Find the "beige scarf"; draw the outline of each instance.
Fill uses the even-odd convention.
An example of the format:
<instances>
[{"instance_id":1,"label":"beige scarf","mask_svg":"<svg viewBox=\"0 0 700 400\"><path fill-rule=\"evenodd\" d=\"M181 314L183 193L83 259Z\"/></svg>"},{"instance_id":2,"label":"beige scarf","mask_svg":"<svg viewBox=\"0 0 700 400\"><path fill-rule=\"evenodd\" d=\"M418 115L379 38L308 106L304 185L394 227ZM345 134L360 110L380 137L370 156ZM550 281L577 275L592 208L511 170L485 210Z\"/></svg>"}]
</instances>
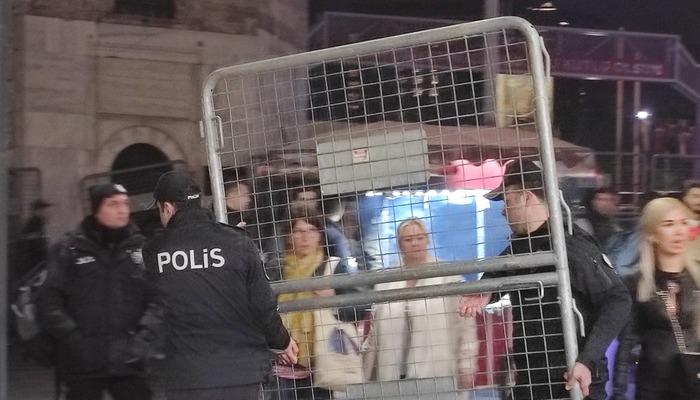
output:
<instances>
[{"instance_id":1,"label":"beige scarf","mask_svg":"<svg viewBox=\"0 0 700 400\"><path fill-rule=\"evenodd\" d=\"M299 347L298 364L308 368L310 364L314 341L314 314L312 310L287 313L282 316L283 323L297 343ZM285 280L302 279L307 279L312 277L315 271L323 261L323 252L319 249L317 252L301 257L293 253L287 254L284 259L283 274ZM278 299L280 302L306 299L314 297L314 292L308 292L286 293L281 294Z\"/></svg>"}]
</instances>

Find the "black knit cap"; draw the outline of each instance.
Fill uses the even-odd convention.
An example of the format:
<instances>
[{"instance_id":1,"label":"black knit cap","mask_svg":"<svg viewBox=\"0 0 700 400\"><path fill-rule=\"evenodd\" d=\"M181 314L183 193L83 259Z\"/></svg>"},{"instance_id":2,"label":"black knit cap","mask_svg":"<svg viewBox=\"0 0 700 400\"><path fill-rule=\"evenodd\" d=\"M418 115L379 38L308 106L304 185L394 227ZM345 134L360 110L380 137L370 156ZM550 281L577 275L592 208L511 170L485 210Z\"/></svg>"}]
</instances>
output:
<instances>
[{"instance_id":1,"label":"black knit cap","mask_svg":"<svg viewBox=\"0 0 700 400\"><path fill-rule=\"evenodd\" d=\"M494 201L503 201L505 190L512 186L516 186L521 189L543 189L543 172L541 167L535 161L524 159L519 160L512 160L507 163L503 177L503 183L491 191L484 195L488 199Z\"/></svg>"},{"instance_id":2,"label":"black knit cap","mask_svg":"<svg viewBox=\"0 0 700 400\"><path fill-rule=\"evenodd\" d=\"M127 190L120 184L100 184L89 187L89 194L91 206L91 210L93 214L95 214L104 200L112 196L119 194L123 194L128 195Z\"/></svg>"},{"instance_id":3,"label":"black knit cap","mask_svg":"<svg viewBox=\"0 0 700 400\"><path fill-rule=\"evenodd\" d=\"M186 202L199 199L201 195L201 189L188 173L179 171L170 171L160 176L158 181L154 190L153 196L155 201L166 202Z\"/></svg>"}]
</instances>

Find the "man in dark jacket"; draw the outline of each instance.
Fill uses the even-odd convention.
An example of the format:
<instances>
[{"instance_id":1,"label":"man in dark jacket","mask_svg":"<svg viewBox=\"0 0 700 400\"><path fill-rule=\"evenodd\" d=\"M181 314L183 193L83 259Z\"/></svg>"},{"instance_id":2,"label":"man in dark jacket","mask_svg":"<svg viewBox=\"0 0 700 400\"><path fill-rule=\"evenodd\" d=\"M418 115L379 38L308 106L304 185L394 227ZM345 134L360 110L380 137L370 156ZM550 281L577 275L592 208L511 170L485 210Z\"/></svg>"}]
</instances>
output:
<instances>
[{"instance_id":1,"label":"man in dark jacket","mask_svg":"<svg viewBox=\"0 0 700 400\"><path fill-rule=\"evenodd\" d=\"M624 327L631 307L631 299L628 292L594 239L580 228L573 226L573 235L567 233L565 241L573 295L576 307L580 312L584 329L579 335L579 353L575 364L567 373L557 288L545 288L543 298L538 298L537 289L508 292L513 308L513 356L516 369L516 384L513 390L515 400L569 398L567 391L577 382L586 398L598 400L606 397L604 386L607 378L606 348ZM542 172L532 161L516 160L507 166L502 187L486 195L492 200L504 200L506 204L504 212L514 234L510 246L502 255L551 251L548 207L544 198ZM466 316L475 316L482 313L484 308L492 299L490 292L485 294L463 296L460 306L460 313ZM485 274L483 278L489 278L555 271L554 265L526 270ZM566 386L561 379L566 376Z\"/></svg>"},{"instance_id":2,"label":"man in dark jacket","mask_svg":"<svg viewBox=\"0 0 700 400\"><path fill-rule=\"evenodd\" d=\"M619 196L612 188L606 187L591 190L584 202L588 212L587 221L590 226L581 225L581 227L594 237L603 248L607 247L612 239L623 231L622 227L617 223Z\"/></svg>"},{"instance_id":3,"label":"man in dark jacket","mask_svg":"<svg viewBox=\"0 0 700 400\"><path fill-rule=\"evenodd\" d=\"M296 363L298 348L284 327L277 311L277 303L265 276L259 252L250 238L239 229L216 222L211 212L200 207L200 189L187 174L173 171L161 176L154 191L154 196L165 231L151 242L144 254L147 267L165 312L166 352L169 360L166 367L166 393L169 400L188 399L259 399L260 385L269 374L271 355L270 349L284 349L279 353L283 363Z\"/></svg>"},{"instance_id":4,"label":"man in dark jacket","mask_svg":"<svg viewBox=\"0 0 700 400\"><path fill-rule=\"evenodd\" d=\"M84 219L76 231L70 233L52 248L49 255L48 278L40 290L37 302L41 326L57 340L59 377L68 385L67 400L101 400L105 389L116 400L146 400L152 397L143 369L143 359L149 324L148 308L151 294L147 281L141 252L145 239L129 222L130 210L128 192L119 184L105 184L92 187L90 191L92 214Z\"/></svg>"}]
</instances>

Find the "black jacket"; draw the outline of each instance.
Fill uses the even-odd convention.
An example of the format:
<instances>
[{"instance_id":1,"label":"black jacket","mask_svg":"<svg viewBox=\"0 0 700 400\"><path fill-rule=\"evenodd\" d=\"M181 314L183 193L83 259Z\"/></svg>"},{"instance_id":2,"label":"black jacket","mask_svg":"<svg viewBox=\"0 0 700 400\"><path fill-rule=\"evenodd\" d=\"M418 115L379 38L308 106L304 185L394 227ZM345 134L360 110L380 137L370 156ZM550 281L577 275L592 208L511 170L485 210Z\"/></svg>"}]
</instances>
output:
<instances>
[{"instance_id":1,"label":"black jacket","mask_svg":"<svg viewBox=\"0 0 700 400\"><path fill-rule=\"evenodd\" d=\"M145 263L164 311L165 346L168 359L166 370L167 379L166 384L170 389L181 389L234 386L262 382L268 374L273 356L269 349L283 349L288 346L290 338L277 311L276 299L264 274L259 251L249 237L239 229L216 222L211 212L201 208L185 208L175 214L162 234L152 240L144 252Z\"/></svg>"},{"instance_id":2,"label":"black jacket","mask_svg":"<svg viewBox=\"0 0 700 400\"><path fill-rule=\"evenodd\" d=\"M684 392L676 357L679 351L670 320L666 312L663 300L656 296L645 302L634 301L631 320L621 336L616 361L614 380L614 399L623 399L627 388L628 371L633 358L631 354L632 350L638 343L642 345L636 373L636 399L689 399L693 396ZM666 290L668 280L675 280L680 286L680 313L678 320L683 330L688 351L700 351L700 345L696 339L696 332L700 307L700 291L688 271L676 274L657 272L656 277L657 290ZM628 281L631 292L635 298L640 275L636 273Z\"/></svg>"},{"instance_id":3,"label":"black jacket","mask_svg":"<svg viewBox=\"0 0 700 400\"><path fill-rule=\"evenodd\" d=\"M593 230L593 235L601 246L605 247L613 236L623 231L623 230L613 218L592 211L589 215L589 220Z\"/></svg>"},{"instance_id":4,"label":"black jacket","mask_svg":"<svg viewBox=\"0 0 700 400\"><path fill-rule=\"evenodd\" d=\"M146 239L132 227L110 233L100 228L92 217L88 217L81 224L78 230L69 234L51 249L48 264L48 278L40 290L37 301L40 323L49 334L57 339L58 368L65 377L95 377L129 375L140 373L142 364L133 361L146 354L139 352L141 341L133 334L144 328L151 295L147 281L141 252Z\"/></svg>"},{"instance_id":5,"label":"black jacket","mask_svg":"<svg viewBox=\"0 0 700 400\"><path fill-rule=\"evenodd\" d=\"M626 288L604 256L595 239L575 225L571 236L566 232L566 245L573 298L584 319L585 337L579 331L579 354L576 360L588 366L597 385L596 392L591 394L591 398L604 398L605 394L602 385L607 380L606 349L624 327L628 318L632 301ZM557 289L545 288L543 300L527 300L537 296L537 288L510 292L510 300L513 306L514 330L514 351L518 369L528 365L532 369L550 366L566 366ZM514 237L504 254L520 254L551 250L549 230L546 224L541 228L525 237ZM524 270L485 274L485 278L556 271L554 265ZM562 383L561 373L557 371L549 378ZM519 377L529 375L523 372Z\"/></svg>"}]
</instances>

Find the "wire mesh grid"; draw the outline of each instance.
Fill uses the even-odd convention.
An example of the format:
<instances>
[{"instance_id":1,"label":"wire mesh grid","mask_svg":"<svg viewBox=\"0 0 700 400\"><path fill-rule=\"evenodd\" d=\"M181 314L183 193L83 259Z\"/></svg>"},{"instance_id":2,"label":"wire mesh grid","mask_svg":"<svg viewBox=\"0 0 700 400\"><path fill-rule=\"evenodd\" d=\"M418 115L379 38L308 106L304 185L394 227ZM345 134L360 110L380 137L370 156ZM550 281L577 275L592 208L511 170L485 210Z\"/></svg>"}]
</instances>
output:
<instances>
[{"instance_id":1,"label":"wire mesh grid","mask_svg":"<svg viewBox=\"0 0 700 400\"><path fill-rule=\"evenodd\" d=\"M281 251L279 238L290 231L286 226L294 213L318 212L327 215L338 207L326 201L333 196L341 209L358 203L362 197L403 198L409 208L434 208L461 195L469 202L467 191L491 189L502 173L501 164L508 159L521 157L539 159L539 140L532 116L532 97L527 97L525 106L519 105L515 90L506 91L497 102L495 93L501 76L530 76L513 71L528 73L527 52L524 40L505 30L413 46L397 47L365 54L342 57L285 68L228 75L219 81L211 95L215 113L221 125L219 155L223 168L223 182L229 222L247 228L270 258ZM501 127L495 126L496 119L517 115ZM431 215L415 210L430 223ZM343 229L355 231L360 227L343 225ZM517 114L519 108L528 108L527 115ZM391 257L391 251L381 251L381 255ZM379 236L380 243L389 237Z\"/></svg>"},{"instance_id":2,"label":"wire mesh grid","mask_svg":"<svg viewBox=\"0 0 700 400\"><path fill-rule=\"evenodd\" d=\"M559 317L542 318L542 315L559 315L550 311L559 307L555 296L539 297L538 288L493 293L493 301L498 300L487 307L482 315L472 318L463 318L457 313L460 295L404 299L371 304L354 304L336 308L299 311L283 314L283 319L299 342L301 358L299 364L293 367L273 364L273 374L264 387L264 399L468 399L477 398L504 399L514 396L519 399L569 398L561 382L561 377L566 369L561 321ZM431 278L414 282L420 287L456 282L454 278ZM314 324L306 329L292 321L302 321L305 312L313 315ZM394 282L375 289L384 290L404 286L405 282ZM526 373L531 384L517 384L516 377Z\"/></svg>"},{"instance_id":3,"label":"wire mesh grid","mask_svg":"<svg viewBox=\"0 0 700 400\"><path fill-rule=\"evenodd\" d=\"M509 178L522 189L513 195L546 191L542 156L529 49L532 45L518 29L506 25L473 33L447 28L239 66L213 73L204 92L205 121L215 209L219 217L246 230L260 247L267 273L287 314L284 321L296 339L307 343L309 334L322 335L324 315L330 319L332 330L345 323L357 348L370 344L360 325L377 326L396 320L405 321L407 313L394 310L396 304L443 305L426 319L441 318L434 328L450 321L476 329L477 321L457 317L457 295L482 289L494 292L516 285L527 287L557 284L553 265L542 274L510 276L515 270L556 264L553 257L537 258L553 249L549 232L523 236L516 251L509 237L515 224L543 224L540 218L486 199L483 194L508 184L507 163L523 166L534 162L536 179L518 174ZM294 370L276 370L266 394L272 398L471 398L474 387L460 382L460 375L477 376L475 372L459 374L456 359L473 369L481 356L476 335L464 343L473 352L464 357L458 347L443 352L448 359L427 361L424 373L395 373L408 365L395 359L384 366L394 371L389 380L368 372L363 363L357 381L328 384L322 377L333 370L318 365L318 344L307 351L308 363ZM544 348L529 339L561 335L561 322L558 330L525 328L517 341L523 354L535 354ZM537 364L528 365L528 374L546 373L547 379L536 381L550 389L548 372L566 363L562 360L537 359ZM408 328L399 337L422 334L429 354L433 339L429 331ZM531 325L550 326L549 313L539 313ZM333 306L347 314L336 318L323 311ZM518 324L503 322L501 327L518 332ZM505 365L506 375L518 372L514 365ZM356 376L347 363L342 376ZM505 398L507 393L494 390L494 398ZM478 280L485 271L495 279ZM516 262L495 261L505 255ZM336 328L334 340L344 343ZM556 295L548 304L557 307ZM297 379L280 381L281 375Z\"/></svg>"}]
</instances>

